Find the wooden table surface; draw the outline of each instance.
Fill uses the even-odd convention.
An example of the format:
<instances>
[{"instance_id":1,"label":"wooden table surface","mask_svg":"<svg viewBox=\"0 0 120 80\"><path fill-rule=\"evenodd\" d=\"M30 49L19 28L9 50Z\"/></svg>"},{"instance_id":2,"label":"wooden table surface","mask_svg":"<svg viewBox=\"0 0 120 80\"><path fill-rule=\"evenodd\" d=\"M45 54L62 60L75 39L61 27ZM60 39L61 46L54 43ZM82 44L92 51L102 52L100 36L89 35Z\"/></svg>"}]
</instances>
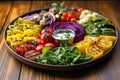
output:
<instances>
[{"instance_id":1,"label":"wooden table surface","mask_svg":"<svg viewBox=\"0 0 120 80\"><path fill-rule=\"evenodd\" d=\"M30 11L42 8L47 8L51 6L51 3L55 2L60 3L60 1L46 1L42 0L42 1L4 1L0 1L0 80L120 80L120 41L120 37L118 38L118 42L114 50L112 55L107 59L100 63L96 65L85 69L73 71L66 71L62 72L58 71L51 71L36 69L29 66L17 60L12 56L9 54L5 46L3 39L3 33L4 29L13 19L22 14ZM81 7L93 10L94 11L98 12L110 19L119 31L120 31L120 8L119 1L106 1L94 1L90 0L86 1L82 0L83 1L74 1L70 0L72 1L65 1L66 5L68 6Z\"/></svg>"}]
</instances>

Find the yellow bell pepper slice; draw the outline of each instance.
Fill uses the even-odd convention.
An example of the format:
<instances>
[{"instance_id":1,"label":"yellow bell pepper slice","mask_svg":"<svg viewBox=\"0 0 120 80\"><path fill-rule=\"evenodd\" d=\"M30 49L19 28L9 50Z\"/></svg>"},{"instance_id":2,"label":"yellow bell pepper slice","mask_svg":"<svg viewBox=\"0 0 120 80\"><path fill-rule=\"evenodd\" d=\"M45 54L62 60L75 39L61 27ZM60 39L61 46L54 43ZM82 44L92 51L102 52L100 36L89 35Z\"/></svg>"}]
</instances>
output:
<instances>
[{"instance_id":1,"label":"yellow bell pepper slice","mask_svg":"<svg viewBox=\"0 0 120 80\"><path fill-rule=\"evenodd\" d=\"M76 47L80 50L81 54L85 55L86 54L85 49L93 44L94 42L91 38L87 38L79 42L74 45Z\"/></svg>"},{"instance_id":2,"label":"yellow bell pepper slice","mask_svg":"<svg viewBox=\"0 0 120 80\"><path fill-rule=\"evenodd\" d=\"M23 42L28 42L36 39L36 37L24 37Z\"/></svg>"},{"instance_id":3,"label":"yellow bell pepper slice","mask_svg":"<svg viewBox=\"0 0 120 80\"><path fill-rule=\"evenodd\" d=\"M116 39L116 36L110 36L104 35L100 35L100 38L105 38L111 40L113 43Z\"/></svg>"},{"instance_id":4,"label":"yellow bell pepper slice","mask_svg":"<svg viewBox=\"0 0 120 80\"><path fill-rule=\"evenodd\" d=\"M114 43L110 40L109 39L100 37L98 41L97 42L98 45L103 47L104 48L104 52L108 51L112 46L113 44Z\"/></svg>"},{"instance_id":5,"label":"yellow bell pepper slice","mask_svg":"<svg viewBox=\"0 0 120 80\"><path fill-rule=\"evenodd\" d=\"M87 36L86 37L85 35L84 40L88 40L86 41L90 40L94 41L94 42L98 40L99 37Z\"/></svg>"},{"instance_id":6,"label":"yellow bell pepper slice","mask_svg":"<svg viewBox=\"0 0 120 80\"><path fill-rule=\"evenodd\" d=\"M92 59L94 60L99 58L103 55L104 51L103 47L99 46L95 44L96 45L93 45L89 47L86 48L86 55L92 55Z\"/></svg>"}]
</instances>

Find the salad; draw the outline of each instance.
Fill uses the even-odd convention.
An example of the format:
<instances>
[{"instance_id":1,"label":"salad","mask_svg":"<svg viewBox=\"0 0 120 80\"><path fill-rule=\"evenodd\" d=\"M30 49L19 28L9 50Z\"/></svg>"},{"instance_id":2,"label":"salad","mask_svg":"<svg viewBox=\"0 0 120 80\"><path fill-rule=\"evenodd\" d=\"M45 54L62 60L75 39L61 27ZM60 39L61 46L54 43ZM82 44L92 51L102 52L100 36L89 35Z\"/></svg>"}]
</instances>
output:
<instances>
[{"instance_id":1,"label":"salad","mask_svg":"<svg viewBox=\"0 0 120 80\"><path fill-rule=\"evenodd\" d=\"M103 56L113 45L116 39L116 34L115 29L111 22L107 19L99 14L95 12L85 9L82 8L68 7L64 5L64 2L63 2L59 4L53 3L51 8L48 9L50 10L42 10L38 13L35 13L21 17L14 21L14 23L9 25L7 30L6 32L6 36L5 38L7 43L11 49L21 56L29 60L31 60L39 63L55 65L72 65L81 63L92 60L95 60Z\"/></svg>"}]
</instances>

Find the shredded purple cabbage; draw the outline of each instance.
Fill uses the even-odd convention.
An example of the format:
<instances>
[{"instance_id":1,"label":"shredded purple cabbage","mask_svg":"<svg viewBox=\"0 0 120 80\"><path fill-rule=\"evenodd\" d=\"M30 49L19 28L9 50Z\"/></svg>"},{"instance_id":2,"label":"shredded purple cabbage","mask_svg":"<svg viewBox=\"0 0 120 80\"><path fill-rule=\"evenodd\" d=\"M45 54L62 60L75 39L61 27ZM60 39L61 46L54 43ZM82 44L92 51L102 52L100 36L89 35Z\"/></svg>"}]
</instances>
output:
<instances>
[{"instance_id":1,"label":"shredded purple cabbage","mask_svg":"<svg viewBox=\"0 0 120 80\"><path fill-rule=\"evenodd\" d=\"M67 21L63 22L61 21L56 22L52 23L49 27L50 27L54 30L52 31L59 29L70 29L74 31L75 33L74 43L75 42L77 42L83 39L85 34L86 33L84 28L80 25L74 22Z\"/></svg>"}]
</instances>

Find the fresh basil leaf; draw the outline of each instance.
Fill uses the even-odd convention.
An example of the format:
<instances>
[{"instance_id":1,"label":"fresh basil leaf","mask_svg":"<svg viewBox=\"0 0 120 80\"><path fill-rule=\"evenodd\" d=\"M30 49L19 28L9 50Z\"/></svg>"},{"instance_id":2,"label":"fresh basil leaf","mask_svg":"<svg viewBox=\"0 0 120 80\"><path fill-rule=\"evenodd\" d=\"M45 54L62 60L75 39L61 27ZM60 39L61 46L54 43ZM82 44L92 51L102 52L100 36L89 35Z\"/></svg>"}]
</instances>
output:
<instances>
[{"instance_id":1,"label":"fresh basil leaf","mask_svg":"<svg viewBox=\"0 0 120 80\"><path fill-rule=\"evenodd\" d=\"M60 7L63 7L65 3L66 2L62 2L60 5Z\"/></svg>"},{"instance_id":2,"label":"fresh basil leaf","mask_svg":"<svg viewBox=\"0 0 120 80\"><path fill-rule=\"evenodd\" d=\"M57 3L52 3L52 7L58 9L59 7Z\"/></svg>"},{"instance_id":3,"label":"fresh basil leaf","mask_svg":"<svg viewBox=\"0 0 120 80\"><path fill-rule=\"evenodd\" d=\"M61 12L65 12L66 11L68 7L64 7L60 9Z\"/></svg>"}]
</instances>

